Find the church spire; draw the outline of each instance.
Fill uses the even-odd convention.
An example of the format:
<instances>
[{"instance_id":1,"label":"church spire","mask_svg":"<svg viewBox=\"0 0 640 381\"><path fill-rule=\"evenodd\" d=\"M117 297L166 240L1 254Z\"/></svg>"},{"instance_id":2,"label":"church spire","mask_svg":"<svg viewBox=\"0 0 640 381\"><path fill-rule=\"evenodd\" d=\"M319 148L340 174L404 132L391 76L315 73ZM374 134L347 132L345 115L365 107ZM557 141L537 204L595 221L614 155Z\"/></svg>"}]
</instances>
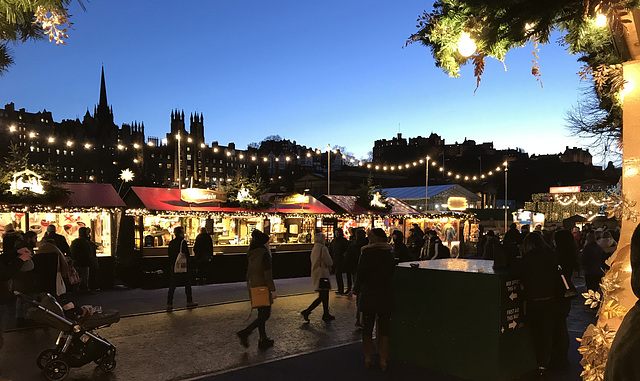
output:
<instances>
[{"instance_id":1,"label":"church spire","mask_svg":"<svg viewBox=\"0 0 640 381\"><path fill-rule=\"evenodd\" d=\"M101 80L100 92L99 103L99 107L107 108L108 110L107 95L106 88L104 71L104 67L102 67Z\"/></svg>"}]
</instances>

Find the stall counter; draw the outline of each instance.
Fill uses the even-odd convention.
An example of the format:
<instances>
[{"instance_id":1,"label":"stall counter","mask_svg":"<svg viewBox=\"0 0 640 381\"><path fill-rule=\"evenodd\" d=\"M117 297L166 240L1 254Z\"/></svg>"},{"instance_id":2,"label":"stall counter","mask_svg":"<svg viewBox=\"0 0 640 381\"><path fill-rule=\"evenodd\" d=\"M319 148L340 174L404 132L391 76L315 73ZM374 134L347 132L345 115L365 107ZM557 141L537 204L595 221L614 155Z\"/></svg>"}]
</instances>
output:
<instances>
[{"instance_id":1,"label":"stall counter","mask_svg":"<svg viewBox=\"0 0 640 381\"><path fill-rule=\"evenodd\" d=\"M391 357L397 361L412 363L438 372L472 380L508 380L516 378L536 368L536 363L529 329L525 324L519 280L512 273L495 271L492 267L494 261L461 259L441 259L428 261L402 263L397 266L393 279L396 307L392 320Z\"/></svg>"}]
</instances>

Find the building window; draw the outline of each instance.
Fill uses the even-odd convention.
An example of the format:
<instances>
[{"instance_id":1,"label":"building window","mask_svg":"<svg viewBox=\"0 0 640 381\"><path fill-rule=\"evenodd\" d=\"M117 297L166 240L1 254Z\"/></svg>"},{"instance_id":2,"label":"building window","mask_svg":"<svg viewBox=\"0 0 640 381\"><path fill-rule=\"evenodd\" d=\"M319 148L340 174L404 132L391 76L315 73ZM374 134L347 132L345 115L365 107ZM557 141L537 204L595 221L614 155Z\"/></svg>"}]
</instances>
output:
<instances>
[{"instance_id":1,"label":"building window","mask_svg":"<svg viewBox=\"0 0 640 381\"><path fill-rule=\"evenodd\" d=\"M166 166L167 169L171 169L172 165L171 163L167 163Z\"/></svg>"},{"instance_id":2,"label":"building window","mask_svg":"<svg viewBox=\"0 0 640 381\"><path fill-rule=\"evenodd\" d=\"M191 154L187 154L186 157L187 160L192 160L192 158Z\"/></svg>"},{"instance_id":3,"label":"building window","mask_svg":"<svg viewBox=\"0 0 640 381\"><path fill-rule=\"evenodd\" d=\"M159 163L159 168L163 168L163 163Z\"/></svg>"}]
</instances>

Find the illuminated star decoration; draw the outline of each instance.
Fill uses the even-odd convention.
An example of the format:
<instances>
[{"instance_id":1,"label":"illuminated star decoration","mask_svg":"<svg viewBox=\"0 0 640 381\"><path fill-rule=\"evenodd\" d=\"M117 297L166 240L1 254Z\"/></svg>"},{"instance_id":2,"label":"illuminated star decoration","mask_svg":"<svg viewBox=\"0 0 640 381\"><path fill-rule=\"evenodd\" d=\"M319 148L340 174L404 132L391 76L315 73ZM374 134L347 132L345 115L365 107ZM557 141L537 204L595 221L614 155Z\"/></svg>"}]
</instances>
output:
<instances>
[{"instance_id":1,"label":"illuminated star decoration","mask_svg":"<svg viewBox=\"0 0 640 381\"><path fill-rule=\"evenodd\" d=\"M131 170L127 168L128 169L123 170L120 175L120 179L124 181L125 182L129 182L133 180L134 176L134 174Z\"/></svg>"}]
</instances>

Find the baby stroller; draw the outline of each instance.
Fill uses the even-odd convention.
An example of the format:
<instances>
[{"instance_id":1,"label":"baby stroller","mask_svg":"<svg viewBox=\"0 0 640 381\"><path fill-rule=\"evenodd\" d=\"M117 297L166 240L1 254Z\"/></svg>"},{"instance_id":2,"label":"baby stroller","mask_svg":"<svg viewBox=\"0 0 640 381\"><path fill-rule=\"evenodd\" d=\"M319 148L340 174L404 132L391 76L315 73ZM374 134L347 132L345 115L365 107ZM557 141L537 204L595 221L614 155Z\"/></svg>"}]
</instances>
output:
<instances>
[{"instance_id":1,"label":"baby stroller","mask_svg":"<svg viewBox=\"0 0 640 381\"><path fill-rule=\"evenodd\" d=\"M55 348L43 350L38 356L36 362L38 367L43 370L47 379L59 381L66 378L70 367L80 367L93 361L97 364L102 371L110 372L116 368L116 347L92 331L96 329L109 326L114 323L118 322L120 318L118 310L107 310L81 316L75 315L71 310L66 314L62 307L51 294L47 294L39 302L17 291L13 291L15 295L32 306L28 312L29 316L38 323L60 330Z\"/></svg>"}]
</instances>

